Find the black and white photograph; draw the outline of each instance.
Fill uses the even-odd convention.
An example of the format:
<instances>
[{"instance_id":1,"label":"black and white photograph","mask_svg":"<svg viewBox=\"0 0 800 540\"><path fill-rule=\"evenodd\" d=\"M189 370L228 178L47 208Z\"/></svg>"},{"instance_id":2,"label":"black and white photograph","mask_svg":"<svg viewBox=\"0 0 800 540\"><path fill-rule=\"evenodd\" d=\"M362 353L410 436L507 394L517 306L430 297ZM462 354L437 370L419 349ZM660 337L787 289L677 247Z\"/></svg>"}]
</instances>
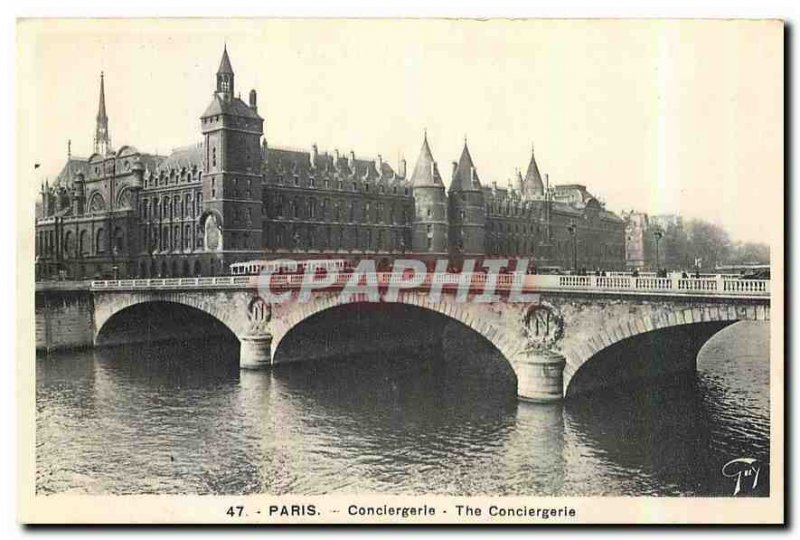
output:
<instances>
[{"instance_id":1,"label":"black and white photograph","mask_svg":"<svg viewBox=\"0 0 800 540\"><path fill-rule=\"evenodd\" d=\"M338 19L85 19L18 19L17 26L17 184L20 234L18 332L22 445L22 520L31 523L284 523L307 524L778 523L783 522L784 26L780 20Z\"/></svg>"}]
</instances>

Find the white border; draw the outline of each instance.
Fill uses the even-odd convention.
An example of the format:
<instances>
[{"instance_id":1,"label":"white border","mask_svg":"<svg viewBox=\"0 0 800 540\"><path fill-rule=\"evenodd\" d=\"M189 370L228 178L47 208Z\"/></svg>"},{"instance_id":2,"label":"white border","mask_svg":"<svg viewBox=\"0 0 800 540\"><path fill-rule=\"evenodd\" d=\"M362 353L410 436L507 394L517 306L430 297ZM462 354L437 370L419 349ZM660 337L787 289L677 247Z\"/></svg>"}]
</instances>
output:
<instances>
[{"instance_id":1,"label":"white border","mask_svg":"<svg viewBox=\"0 0 800 540\"><path fill-rule=\"evenodd\" d=\"M727 1L676 0L664 1L608 0L601 2L589 0L544 0L535 3L509 0L474 1L468 0L435 3L428 0L383 1L351 0L299 0L277 3L258 3L236 0L200 5L195 1L139 0L127 3L91 0L63 1L27 0L14 6L4 3L0 10L0 39L3 43L1 87L3 108L0 153L4 185L11 189L0 199L4 216L10 216L11 232L5 236L13 254L4 256L0 271L4 299L14 298L16 273L15 144L15 21L16 17L99 16L266 16L323 17L346 16L371 17L561 17L584 18L606 17L651 18L783 18L792 26L790 37L795 42L800 22L800 3L795 0ZM14 358L15 315L17 308L13 305L0 314L0 343L8 344L2 364L2 422L7 441L2 447L4 469L0 475L4 479L2 493L2 533L4 538L18 538L28 532L17 525L16 476L16 422ZM703 530L647 531L657 535L674 533L704 536L713 531ZM134 536L160 536L164 532L142 531L127 531ZM797 70L797 49L793 47L789 76ZM800 208L800 195L796 186L792 194L793 209ZM796 474L786 482L788 489L797 484L797 466L789 468ZM800 241L790 232L791 251L796 252ZM791 231L797 230L794 212L787 215ZM643 531L608 531L600 534L638 534ZM797 153L798 141L794 138L788 160ZM516 532L551 535L560 533L527 530ZM798 378L796 367L790 385L795 389ZM786 127L795 124L796 105ZM791 276L791 290L798 291L796 279ZM786 353L789 360L795 357L794 348ZM305 530L300 534L311 536L317 532ZM481 530L481 534L493 534L498 531ZM799 327L793 320L790 332ZM213 536L226 534L215 529ZM789 418L796 418L792 411L787 411ZM798 95L794 89L788 100ZM354 531L338 531L349 535ZM403 533L395 529L392 534ZM718 530L712 532L729 534Z\"/></svg>"}]
</instances>

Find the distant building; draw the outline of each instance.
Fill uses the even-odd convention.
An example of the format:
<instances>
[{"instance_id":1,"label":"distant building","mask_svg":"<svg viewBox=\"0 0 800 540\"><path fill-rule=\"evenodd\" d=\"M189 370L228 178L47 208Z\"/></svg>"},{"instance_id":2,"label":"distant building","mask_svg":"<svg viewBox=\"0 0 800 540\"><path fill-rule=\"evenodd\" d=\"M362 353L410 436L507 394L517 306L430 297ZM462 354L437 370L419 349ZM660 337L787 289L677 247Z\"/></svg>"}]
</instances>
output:
<instances>
[{"instance_id":1,"label":"distant building","mask_svg":"<svg viewBox=\"0 0 800 540\"><path fill-rule=\"evenodd\" d=\"M625 221L625 248L626 268L630 270L639 269L644 269L647 265L645 247L645 240L649 225L648 215L644 213L633 211L623 212L622 216Z\"/></svg>"},{"instance_id":2,"label":"distant building","mask_svg":"<svg viewBox=\"0 0 800 540\"><path fill-rule=\"evenodd\" d=\"M649 216L649 221L651 226L656 227L663 231L671 227L683 228L683 219L681 216L674 214L664 214L662 215Z\"/></svg>"},{"instance_id":3,"label":"distant building","mask_svg":"<svg viewBox=\"0 0 800 540\"><path fill-rule=\"evenodd\" d=\"M212 100L199 120L202 142L178 148L165 156L141 152L132 146L112 147L105 101L104 78L102 74L93 154L89 158L73 156L69 146L65 166L53 182L43 184L35 237L38 278L151 277L215 275L228 273L230 263L262 258L327 256L354 259L367 256L384 259L413 254L420 257L525 256L540 266L618 269L626 267L625 221L607 209L581 185L546 186L532 151L525 175L517 171L514 185L507 189L483 184L465 140L460 159L454 163L447 191L426 135L410 177L403 159L395 170L380 156L364 160L351 152L288 149L267 144L255 90L250 90L247 104L235 94L235 75L226 49L217 72Z\"/></svg>"}]
</instances>

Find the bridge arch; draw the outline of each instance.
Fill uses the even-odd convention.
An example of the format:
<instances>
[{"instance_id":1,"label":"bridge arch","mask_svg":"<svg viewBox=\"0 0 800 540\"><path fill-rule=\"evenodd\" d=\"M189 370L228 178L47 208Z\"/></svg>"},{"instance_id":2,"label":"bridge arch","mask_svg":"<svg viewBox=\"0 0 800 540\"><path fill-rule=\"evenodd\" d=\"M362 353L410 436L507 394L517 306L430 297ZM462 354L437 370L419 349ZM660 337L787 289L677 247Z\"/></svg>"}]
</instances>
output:
<instances>
[{"instance_id":1,"label":"bridge arch","mask_svg":"<svg viewBox=\"0 0 800 540\"><path fill-rule=\"evenodd\" d=\"M240 303L239 298L217 298L218 294L209 295L186 293L178 291L164 291L156 293L132 291L128 294L96 293L94 301L95 306L94 315L94 343L98 346L98 338L109 321L116 316L134 307L150 304L163 304L184 306L195 310L204 314L224 327L239 340L246 332L246 327L240 316L236 317L237 310L231 308L232 304Z\"/></svg>"},{"instance_id":2,"label":"bridge arch","mask_svg":"<svg viewBox=\"0 0 800 540\"><path fill-rule=\"evenodd\" d=\"M716 305L667 310L654 315L634 315L600 329L591 337L564 349L563 353L566 360L563 376L564 396L571 397L618 384L623 381L652 377L694 370L698 353L707 341L724 328L740 321L769 321L769 305Z\"/></svg>"},{"instance_id":3,"label":"bridge arch","mask_svg":"<svg viewBox=\"0 0 800 540\"><path fill-rule=\"evenodd\" d=\"M519 340L501 324L495 314L479 305L441 301L437 302L430 302L426 293L405 292L399 294L397 300L387 303L406 305L437 313L448 319L458 322L471 329L491 343L506 359L513 367L515 357L519 350ZM275 313L270 328L272 335L272 356L274 361L274 356L284 338L295 328L313 316L322 312L351 304L359 303L363 300L343 301L340 295L331 293L326 295L322 294L315 295L307 302L282 311L281 306L274 309Z\"/></svg>"},{"instance_id":4,"label":"bridge arch","mask_svg":"<svg viewBox=\"0 0 800 540\"><path fill-rule=\"evenodd\" d=\"M179 303L156 301L138 303L120 310L110 317L97 332L94 343L98 346L105 346L158 343L163 342L180 342L186 345L205 343L210 339L238 347L239 340L235 333L221 321L202 310Z\"/></svg>"},{"instance_id":5,"label":"bridge arch","mask_svg":"<svg viewBox=\"0 0 800 540\"><path fill-rule=\"evenodd\" d=\"M373 359L379 361L387 359L413 359L423 365L443 369L450 375L465 372L489 378L510 392L519 392L519 379L517 367L496 345L496 341L476 329L477 324L459 311L450 312L446 309L430 309L407 297L396 302L313 302L300 314L271 327L274 331L271 352L271 364L276 367L288 364L350 358ZM465 352L474 352L471 358L462 358ZM282 317L276 313L271 323Z\"/></svg>"}]
</instances>

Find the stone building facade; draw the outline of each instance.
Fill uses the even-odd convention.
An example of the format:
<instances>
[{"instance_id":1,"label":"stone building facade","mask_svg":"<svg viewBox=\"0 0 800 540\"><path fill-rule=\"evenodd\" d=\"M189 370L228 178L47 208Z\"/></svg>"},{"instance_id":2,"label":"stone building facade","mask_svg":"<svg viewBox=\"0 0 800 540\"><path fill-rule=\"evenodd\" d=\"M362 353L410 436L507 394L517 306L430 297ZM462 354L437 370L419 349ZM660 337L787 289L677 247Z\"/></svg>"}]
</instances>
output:
<instances>
[{"instance_id":1,"label":"stone building facade","mask_svg":"<svg viewBox=\"0 0 800 540\"><path fill-rule=\"evenodd\" d=\"M306 150L268 146L255 90L250 90L247 104L235 95L235 75L226 49L217 72L212 101L200 118L201 142L176 149L166 156L141 152L130 145L112 149L102 74L93 154L89 158L73 157L69 148L66 164L54 181L43 184L36 226L36 266L38 278L89 279L99 277L168 277L227 274L233 262L282 257L306 258L331 257L355 260L366 256L386 261L398 256L441 257L526 256L538 267L623 269L625 265L625 222L607 209L581 185L549 186L543 179L532 151L525 175L517 171L513 187L483 184L466 142L446 188L426 135L411 175L402 159L395 170L380 156L368 160L351 153L320 152L315 144Z\"/></svg>"}]
</instances>

